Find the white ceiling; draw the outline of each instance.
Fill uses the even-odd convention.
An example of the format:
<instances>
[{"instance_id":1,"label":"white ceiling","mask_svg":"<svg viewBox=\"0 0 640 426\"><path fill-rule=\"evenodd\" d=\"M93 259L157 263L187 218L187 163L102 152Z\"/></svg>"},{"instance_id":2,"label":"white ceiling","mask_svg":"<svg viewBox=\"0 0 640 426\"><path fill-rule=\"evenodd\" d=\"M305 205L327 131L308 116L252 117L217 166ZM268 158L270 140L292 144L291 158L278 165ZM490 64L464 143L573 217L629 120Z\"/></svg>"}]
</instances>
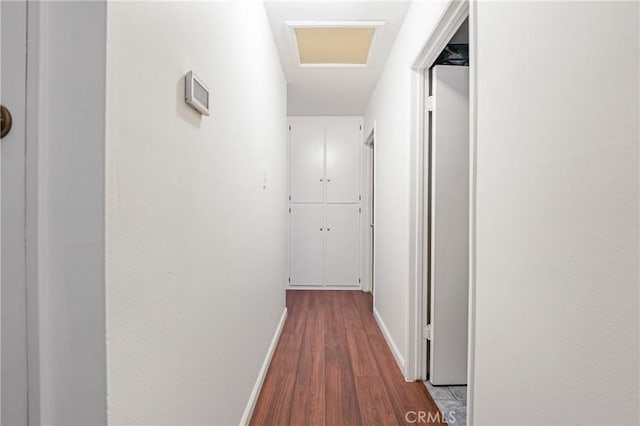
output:
<instances>
[{"instance_id":1,"label":"white ceiling","mask_svg":"<svg viewBox=\"0 0 640 426\"><path fill-rule=\"evenodd\" d=\"M271 27L288 83L288 115L324 115L329 116L352 115L363 115L367 105L407 11L410 1L266 1L265 6ZM372 67L319 67L303 68L299 67L297 57L288 34L287 21L386 21L385 25L375 42Z\"/></svg>"}]
</instances>

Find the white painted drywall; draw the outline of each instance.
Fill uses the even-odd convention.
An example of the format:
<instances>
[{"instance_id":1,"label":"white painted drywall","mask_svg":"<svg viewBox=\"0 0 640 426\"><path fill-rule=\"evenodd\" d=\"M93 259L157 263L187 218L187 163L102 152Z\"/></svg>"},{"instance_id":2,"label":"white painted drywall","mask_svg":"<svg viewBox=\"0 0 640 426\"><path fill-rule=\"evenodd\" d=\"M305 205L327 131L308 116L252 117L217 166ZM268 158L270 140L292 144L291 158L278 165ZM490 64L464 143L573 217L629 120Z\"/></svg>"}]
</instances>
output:
<instances>
[{"instance_id":1,"label":"white painted drywall","mask_svg":"<svg viewBox=\"0 0 640 426\"><path fill-rule=\"evenodd\" d=\"M39 141L38 200L39 284L38 288L39 306L40 391L40 424L97 425L106 424L104 256L104 158L105 124L106 2L40 2ZM38 382L30 376L30 393L37 392L33 384ZM30 25L38 25L38 20L30 20Z\"/></svg>"},{"instance_id":2,"label":"white painted drywall","mask_svg":"<svg viewBox=\"0 0 640 426\"><path fill-rule=\"evenodd\" d=\"M375 248L375 292L374 303L379 316L386 326L390 338L398 349L406 354L408 341L406 336L410 271L409 257L412 240L410 233L410 218L411 210L410 189L411 151L411 100L415 71L410 70L412 63L423 46L443 8L444 2L433 1L429 2L413 2L407 14L379 81L368 105L365 116L365 135L369 134L376 122L375 160L376 187L375 191L376 209ZM404 359L398 358L403 368Z\"/></svg>"},{"instance_id":3,"label":"white painted drywall","mask_svg":"<svg viewBox=\"0 0 640 426\"><path fill-rule=\"evenodd\" d=\"M639 424L639 326L638 308L639 292L639 166L639 2L477 2L473 4L471 38L476 69L477 111L476 149L475 338L472 411L472 424Z\"/></svg>"},{"instance_id":4,"label":"white painted drywall","mask_svg":"<svg viewBox=\"0 0 640 426\"><path fill-rule=\"evenodd\" d=\"M260 2L111 2L108 6L106 180L108 424L237 424L240 420L284 308L287 271L287 160L286 83L263 6ZM202 117L183 102L183 75L193 69L212 91L212 116Z\"/></svg>"},{"instance_id":5,"label":"white painted drywall","mask_svg":"<svg viewBox=\"0 0 640 426\"><path fill-rule=\"evenodd\" d=\"M452 37L449 43L454 44L469 44L469 28L468 17L461 25L457 31Z\"/></svg>"}]
</instances>

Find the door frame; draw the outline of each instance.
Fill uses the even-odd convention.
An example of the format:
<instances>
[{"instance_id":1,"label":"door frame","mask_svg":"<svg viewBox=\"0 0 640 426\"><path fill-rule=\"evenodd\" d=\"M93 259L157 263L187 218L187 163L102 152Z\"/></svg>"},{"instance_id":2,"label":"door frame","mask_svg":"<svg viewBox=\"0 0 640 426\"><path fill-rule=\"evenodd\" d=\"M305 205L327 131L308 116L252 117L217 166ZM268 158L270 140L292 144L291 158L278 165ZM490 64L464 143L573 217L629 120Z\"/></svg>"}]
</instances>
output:
<instances>
[{"instance_id":1,"label":"door frame","mask_svg":"<svg viewBox=\"0 0 640 426\"><path fill-rule=\"evenodd\" d=\"M427 357L426 342L423 338L423 332L427 311L426 304L429 262L428 211L428 198L425 192L429 184L429 151L428 146L429 124L426 118L426 98L429 92L428 71L448 42L453 36L465 19L469 18L470 40L470 53L474 56L475 32L474 2L467 0L448 0L443 9L441 14L411 66L413 72L411 91L411 164L410 271L409 291L407 292L406 331L407 338L405 373L406 380L424 380L426 376ZM470 76L470 198L473 199L475 192L475 174L473 164L475 160L474 118L475 114L475 69L471 60L469 72ZM468 379L468 406L471 407L473 383L473 326L473 277L470 281ZM474 276L474 268L473 243L475 234L473 202L470 206L470 277ZM467 419L471 419L471 413L469 408Z\"/></svg>"},{"instance_id":2,"label":"door frame","mask_svg":"<svg viewBox=\"0 0 640 426\"><path fill-rule=\"evenodd\" d=\"M362 165L361 188L362 198L361 206L364 213L362 216L362 274L363 278L362 291L369 292L374 296L375 288L374 282L375 278L375 229L373 232L373 237L369 238L371 231L372 219L375 218L375 198L374 194L376 185L375 168L375 153L376 123L374 120L372 130L363 141L362 150ZM366 199L371 196L371 200Z\"/></svg>"}]
</instances>

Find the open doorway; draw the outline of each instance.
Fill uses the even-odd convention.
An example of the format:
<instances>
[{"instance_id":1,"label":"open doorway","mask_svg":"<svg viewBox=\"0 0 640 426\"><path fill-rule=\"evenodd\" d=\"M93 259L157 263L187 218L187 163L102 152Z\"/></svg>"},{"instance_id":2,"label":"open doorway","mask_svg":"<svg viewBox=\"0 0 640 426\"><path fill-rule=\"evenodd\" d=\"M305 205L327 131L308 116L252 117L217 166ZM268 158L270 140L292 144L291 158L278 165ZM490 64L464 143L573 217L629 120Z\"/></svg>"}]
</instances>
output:
<instances>
[{"instance_id":1,"label":"open doorway","mask_svg":"<svg viewBox=\"0 0 640 426\"><path fill-rule=\"evenodd\" d=\"M365 147L363 158L364 160L364 167L363 180L364 184L363 193L363 206L365 210L365 214L363 217L363 243L364 247L363 252L365 283L362 290L369 290L374 297L375 287L375 186L375 125L364 141Z\"/></svg>"},{"instance_id":2,"label":"open doorway","mask_svg":"<svg viewBox=\"0 0 640 426\"><path fill-rule=\"evenodd\" d=\"M467 412L467 389L469 294L469 159L470 154L469 131L469 33L468 8L453 16L447 31L441 36L446 42L422 68L423 122L424 126L423 139L424 170L423 179L423 267L421 315L424 332L420 343L422 378L427 388L441 411L450 417L450 424L465 424Z\"/></svg>"}]
</instances>

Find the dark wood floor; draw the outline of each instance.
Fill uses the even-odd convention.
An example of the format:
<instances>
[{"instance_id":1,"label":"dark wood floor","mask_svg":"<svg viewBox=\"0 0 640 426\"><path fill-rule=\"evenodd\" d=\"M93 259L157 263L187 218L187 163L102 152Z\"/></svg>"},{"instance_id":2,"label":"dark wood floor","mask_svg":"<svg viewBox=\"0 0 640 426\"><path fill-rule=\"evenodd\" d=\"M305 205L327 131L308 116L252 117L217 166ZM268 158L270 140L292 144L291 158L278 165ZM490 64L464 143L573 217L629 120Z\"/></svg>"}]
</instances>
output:
<instances>
[{"instance_id":1,"label":"dark wood floor","mask_svg":"<svg viewBox=\"0 0 640 426\"><path fill-rule=\"evenodd\" d=\"M433 413L422 418L437 418L438 409L421 382L406 382L372 314L372 300L370 294L357 291L287 291L288 317L275 352L251 421L252 425L385 425L415 424L416 416L409 412Z\"/></svg>"}]
</instances>

